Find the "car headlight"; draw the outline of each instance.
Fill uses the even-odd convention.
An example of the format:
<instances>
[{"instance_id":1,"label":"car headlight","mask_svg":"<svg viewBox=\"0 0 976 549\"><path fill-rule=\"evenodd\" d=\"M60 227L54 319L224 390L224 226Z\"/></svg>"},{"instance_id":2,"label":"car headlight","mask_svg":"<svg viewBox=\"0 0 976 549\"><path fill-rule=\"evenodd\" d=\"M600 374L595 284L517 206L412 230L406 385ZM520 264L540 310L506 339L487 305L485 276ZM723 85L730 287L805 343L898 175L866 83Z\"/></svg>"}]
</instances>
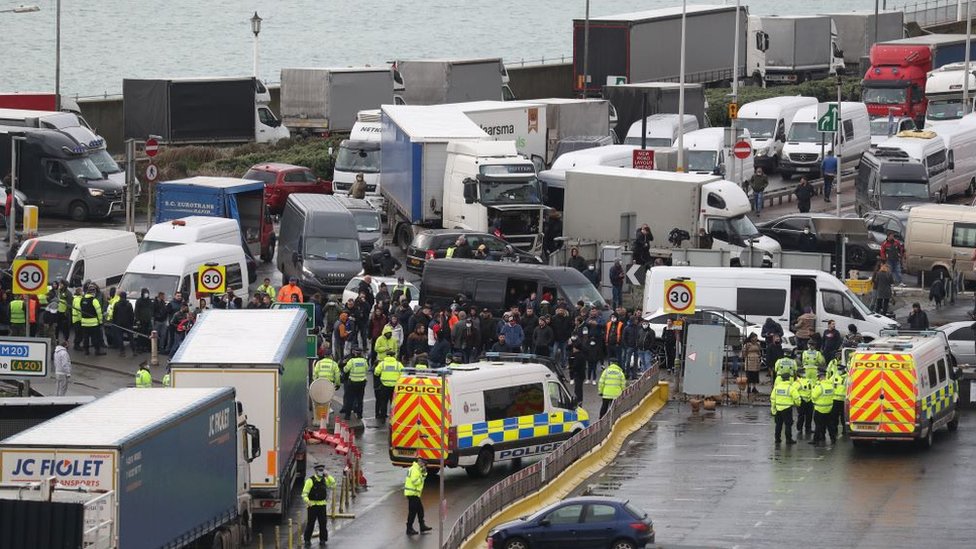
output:
<instances>
[{"instance_id":1,"label":"car headlight","mask_svg":"<svg viewBox=\"0 0 976 549\"><path fill-rule=\"evenodd\" d=\"M303 266L302 268L302 272L303 276L309 278L313 279L315 278L315 274L309 269L307 267Z\"/></svg>"},{"instance_id":2,"label":"car headlight","mask_svg":"<svg viewBox=\"0 0 976 549\"><path fill-rule=\"evenodd\" d=\"M104 195L104 190L95 188L88 188L88 191L91 196L95 197L99 197Z\"/></svg>"},{"instance_id":3,"label":"car headlight","mask_svg":"<svg viewBox=\"0 0 976 549\"><path fill-rule=\"evenodd\" d=\"M880 245L874 242L869 242L868 244L868 248L872 250L879 251L880 251L881 247Z\"/></svg>"},{"instance_id":4,"label":"car headlight","mask_svg":"<svg viewBox=\"0 0 976 549\"><path fill-rule=\"evenodd\" d=\"M759 156L766 156L769 151L769 147L761 147L756 149L756 155Z\"/></svg>"}]
</instances>

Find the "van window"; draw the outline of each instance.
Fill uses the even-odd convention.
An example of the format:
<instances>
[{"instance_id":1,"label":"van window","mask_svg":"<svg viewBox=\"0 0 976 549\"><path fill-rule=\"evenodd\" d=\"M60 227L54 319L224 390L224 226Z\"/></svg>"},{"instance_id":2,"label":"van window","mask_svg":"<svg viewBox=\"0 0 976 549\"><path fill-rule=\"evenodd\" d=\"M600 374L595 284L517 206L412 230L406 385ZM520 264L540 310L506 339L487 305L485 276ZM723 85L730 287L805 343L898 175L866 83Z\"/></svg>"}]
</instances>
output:
<instances>
[{"instance_id":1,"label":"van window","mask_svg":"<svg viewBox=\"0 0 976 549\"><path fill-rule=\"evenodd\" d=\"M476 280L474 286L473 299L475 303L484 306L496 306L504 301L504 296L505 288L504 283L500 280Z\"/></svg>"},{"instance_id":2,"label":"van window","mask_svg":"<svg viewBox=\"0 0 976 549\"><path fill-rule=\"evenodd\" d=\"M459 276L442 275L440 276L432 276L424 277L424 284L428 293L432 296L444 298L454 299L462 289L463 277Z\"/></svg>"},{"instance_id":3,"label":"van window","mask_svg":"<svg viewBox=\"0 0 976 549\"><path fill-rule=\"evenodd\" d=\"M859 320L863 320L861 313L854 307L852 302L846 296L839 292L826 290L821 291L824 310L826 313Z\"/></svg>"},{"instance_id":4,"label":"van window","mask_svg":"<svg viewBox=\"0 0 976 549\"><path fill-rule=\"evenodd\" d=\"M854 138L854 126L852 120L848 119L849 120L843 120L844 139L849 140Z\"/></svg>"},{"instance_id":5,"label":"van window","mask_svg":"<svg viewBox=\"0 0 976 549\"><path fill-rule=\"evenodd\" d=\"M937 364L938 364L938 380L939 384L945 383L946 379L946 366L945 359L940 359Z\"/></svg>"},{"instance_id":6,"label":"van window","mask_svg":"<svg viewBox=\"0 0 976 549\"><path fill-rule=\"evenodd\" d=\"M737 288L737 308L736 312L741 315L753 315L760 316L777 317L783 314L786 309L786 289L747 288Z\"/></svg>"},{"instance_id":7,"label":"van window","mask_svg":"<svg viewBox=\"0 0 976 549\"><path fill-rule=\"evenodd\" d=\"M238 290L243 288L243 281L241 268L239 263L234 263L225 266L226 270L226 285L227 289L233 289Z\"/></svg>"},{"instance_id":8,"label":"van window","mask_svg":"<svg viewBox=\"0 0 976 549\"><path fill-rule=\"evenodd\" d=\"M85 260L78 260L75 264L69 279L69 286L74 287L79 287L83 284L85 271Z\"/></svg>"},{"instance_id":9,"label":"van window","mask_svg":"<svg viewBox=\"0 0 976 549\"><path fill-rule=\"evenodd\" d=\"M547 386L548 388L548 395L551 407L558 409L566 409L570 408L567 404L569 403L570 399L559 383L555 382L548 382Z\"/></svg>"},{"instance_id":10,"label":"van window","mask_svg":"<svg viewBox=\"0 0 976 549\"><path fill-rule=\"evenodd\" d=\"M947 170L947 162L946 151L943 149L931 154L926 157L926 165L930 176L942 173Z\"/></svg>"},{"instance_id":11,"label":"van window","mask_svg":"<svg viewBox=\"0 0 976 549\"><path fill-rule=\"evenodd\" d=\"M184 276L181 284L177 291L181 292L185 299L189 299L191 294L195 293L195 285L191 287L190 275Z\"/></svg>"},{"instance_id":12,"label":"van window","mask_svg":"<svg viewBox=\"0 0 976 549\"><path fill-rule=\"evenodd\" d=\"M518 304L530 297L533 292L537 292L537 281L523 279L509 278L507 282L506 289L505 305L506 309Z\"/></svg>"},{"instance_id":13,"label":"van window","mask_svg":"<svg viewBox=\"0 0 976 549\"><path fill-rule=\"evenodd\" d=\"M715 193L710 192L707 196L707 206L719 209L726 209L726 202L722 197Z\"/></svg>"},{"instance_id":14,"label":"van window","mask_svg":"<svg viewBox=\"0 0 976 549\"><path fill-rule=\"evenodd\" d=\"M961 247L972 248L976 247L976 224L970 223L964 223L958 222L953 224L952 243L952 247Z\"/></svg>"},{"instance_id":15,"label":"van window","mask_svg":"<svg viewBox=\"0 0 976 549\"><path fill-rule=\"evenodd\" d=\"M937 377L935 364L930 364L927 369L928 375L928 382L929 388L934 388L937 382Z\"/></svg>"},{"instance_id":16,"label":"van window","mask_svg":"<svg viewBox=\"0 0 976 549\"><path fill-rule=\"evenodd\" d=\"M541 383L527 384L488 390L484 391L485 413L485 421L491 421L514 417L544 413L545 409L545 394Z\"/></svg>"}]
</instances>

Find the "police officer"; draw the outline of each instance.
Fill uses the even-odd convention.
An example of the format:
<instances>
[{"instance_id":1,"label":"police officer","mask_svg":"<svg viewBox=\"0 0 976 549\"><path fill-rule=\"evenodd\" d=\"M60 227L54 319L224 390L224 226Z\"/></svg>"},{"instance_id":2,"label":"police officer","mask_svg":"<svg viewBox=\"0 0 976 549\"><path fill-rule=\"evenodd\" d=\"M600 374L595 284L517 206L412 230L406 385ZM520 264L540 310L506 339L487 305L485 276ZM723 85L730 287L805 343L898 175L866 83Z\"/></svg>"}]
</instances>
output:
<instances>
[{"instance_id":1,"label":"police officer","mask_svg":"<svg viewBox=\"0 0 976 549\"><path fill-rule=\"evenodd\" d=\"M816 382L818 375L818 371L823 370L825 366L825 360L823 355L811 339L811 341L806 349L801 353L801 361L804 372L804 377L812 382Z\"/></svg>"},{"instance_id":2,"label":"police officer","mask_svg":"<svg viewBox=\"0 0 976 549\"><path fill-rule=\"evenodd\" d=\"M340 387L341 371L337 362L329 355L327 350L325 350L325 356L314 364L312 381L322 378L328 379L336 388Z\"/></svg>"},{"instance_id":3,"label":"police officer","mask_svg":"<svg viewBox=\"0 0 976 549\"><path fill-rule=\"evenodd\" d=\"M171 378L171 372L169 366L167 366L167 370L162 379L162 385L167 388L168 388L172 387Z\"/></svg>"},{"instance_id":4,"label":"police officer","mask_svg":"<svg viewBox=\"0 0 976 549\"><path fill-rule=\"evenodd\" d=\"M784 425L788 444L795 444L796 440L792 438L793 415L792 409L801 403L797 385L792 382L790 374L782 373L775 382L770 398L771 406L771 414L775 416L775 442L780 444Z\"/></svg>"},{"instance_id":5,"label":"police officer","mask_svg":"<svg viewBox=\"0 0 976 549\"><path fill-rule=\"evenodd\" d=\"M135 375L135 386L138 388L152 388L152 379L148 364L144 364L139 365L141 366Z\"/></svg>"},{"instance_id":6,"label":"police officer","mask_svg":"<svg viewBox=\"0 0 976 549\"><path fill-rule=\"evenodd\" d=\"M328 540L327 519L327 504L329 491L337 485L335 479L325 472L325 465L321 463L316 463L313 468L314 473L305 480L302 497L307 507L307 519L304 534L304 547L307 549L311 547L311 537L317 520L319 527L319 547L324 546Z\"/></svg>"},{"instance_id":7,"label":"police officer","mask_svg":"<svg viewBox=\"0 0 976 549\"><path fill-rule=\"evenodd\" d=\"M603 371L598 382L598 393L602 399L602 403L600 413L601 418L605 415L613 401L622 394L626 380L626 376L620 366L614 361L609 364L607 368Z\"/></svg>"},{"instance_id":8,"label":"police officer","mask_svg":"<svg viewBox=\"0 0 976 549\"><path fill-rule=\"evenodd\" d=\"M774 367L776 377L778 378L785 374L789 376L791 379L796 375L797 369L797 363L788 352L786 355L776 361Z\"/></svg>"},{"instance_id":9,"label":"police officer","mask_svg":"<svg viewBox=\"0 0 976 549\"><path fill-rule=\"evenodd\" d=\"M424 518L424 509L420 497L423 491L425 481L427 474L426 465L428 464L424 458L418 457L416 461L408 469L404 484L404 494L408 502L408 516L406 526L406 535L415 535L419 532L413 529L414 518L419 519L420 533L427 533L433 529L426 525Z\"/></svg>"},{"instance_id":10,"label":"police officer","mask_svg":"<svg viewBox=\"0 0 976 549\"><path fill-rule=\"evenodd\" d=\"M834 382L824 374L820 376L817 384L812 388L811 396L814 407L814 413L815 431L814 438L810 443L816 445L821 445L825 443L826 435L829 432L832 443L836 441L837 429L837 421L833 420Z\"/></svg>"},{"instance_id":11,"label":"police officer","mask_svg":"<svg viewBox=\"0 0 976 549\"><path fill-rule=\"evenodd\" d=\"M94 294L95 290L90 285L80 300L80 323L83 334L85 355L90 355L90 346L94 346L97 355L105 355L106 353L102 351L102 337L100 327L103 321L101 304Z\"/></svg>"},{"instance_id":12,"label":"police officer","mask_svg":"<svg viewBox=\"0 0 976 549\"><path fill-rule=\"evenodd\" d=\"M362 419L363 415L363 399L365 390L367 373L369 366L367 360L361 356L361 350L358 345L353 345L351 348L352 357L347 360L343 368L343 370L348 377L349 382L346 389L350 392L349 405L342 412L346 420L349 420L352 413L356 414L358 418Z\"/></svg>"},{"instance_id":13,"label":"police officer","mask_svg":"<svg viewBox=\"0 0 976 549\"><path fill-rule=\"evenodd\" d=\"M383 422L387 417L389 405L394 389L403 369L403 365L396 359L395 355L389 355L378 362L374 370L374 375L379 377L380 384L378 388L375 410L375 418Z\"/></svg>"},{"instance_id":14,"label":"police officer","mask_svg":"<svg viewBox=\"0 0 976 549\"><path fill-rule=\"evenodd\" d=\"M844 404L846 396L846 387L848 378L845 365L841 360L837 366L837 371L830 379L834 386L832 416L830 420L832 423L836 433L838 422L840 426L839 430L843 434L847 434L846 423L844 420Z\"/></svg>"},{"instance_id":15,"label":"police officer","mask_svg":"<svg viewBox=\"0 0 976 549\"><path fill-rule=\"evenodd\" d=\"M811 397L812 388L816 382L816 377L812 380L805 375L796 381L797 388L800 399L800 404L798 408L796 427L798 437L802 434L812 434L813 410L813 403Z\"/></svg>"}]
</instances>

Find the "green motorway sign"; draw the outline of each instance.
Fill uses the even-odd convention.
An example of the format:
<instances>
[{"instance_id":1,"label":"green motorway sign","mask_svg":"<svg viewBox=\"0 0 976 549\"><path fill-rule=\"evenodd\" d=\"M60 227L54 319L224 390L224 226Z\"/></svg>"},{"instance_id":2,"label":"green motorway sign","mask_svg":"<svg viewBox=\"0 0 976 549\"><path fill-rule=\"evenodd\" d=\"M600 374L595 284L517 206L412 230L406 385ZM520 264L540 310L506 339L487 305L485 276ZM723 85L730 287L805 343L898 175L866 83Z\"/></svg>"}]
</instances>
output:
<instances>
[{"instance_id":1,"label":"green motorway sign","mask_svg":"<svg viewBox=\"0 0 976 549\"><path fill-rule=\"evenodd\" d=\"M838 113L839 107L837 103L828 103L825 108L823 107L819 108L818 111L817 128L819 132L834 132L838 131L839 119Z\"/></svg>"}]
</instances>

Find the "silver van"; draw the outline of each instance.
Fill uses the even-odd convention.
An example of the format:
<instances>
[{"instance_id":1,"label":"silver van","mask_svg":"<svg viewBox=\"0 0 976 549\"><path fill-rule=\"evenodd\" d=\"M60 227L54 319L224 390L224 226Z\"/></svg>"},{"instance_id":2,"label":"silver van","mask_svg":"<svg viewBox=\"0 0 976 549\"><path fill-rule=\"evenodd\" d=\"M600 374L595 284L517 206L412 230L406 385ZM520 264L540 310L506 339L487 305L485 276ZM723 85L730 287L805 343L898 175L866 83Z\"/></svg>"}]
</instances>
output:
<instances>
[{"instance_id":1,"label":"silver van","mask_svg":"<svg viewBox=\"0 0 976 549\"><path fill-rule=\"evenodd\" d=\"M289 195L282 214L280 223L277 255L278 267L285 283L293 276L306 294L318 292L329 294L340 294L351 279L362 272L362 260L356 223L352 213L334 196L318 194L298 193Z\"/></svg>"}]
</instances>

